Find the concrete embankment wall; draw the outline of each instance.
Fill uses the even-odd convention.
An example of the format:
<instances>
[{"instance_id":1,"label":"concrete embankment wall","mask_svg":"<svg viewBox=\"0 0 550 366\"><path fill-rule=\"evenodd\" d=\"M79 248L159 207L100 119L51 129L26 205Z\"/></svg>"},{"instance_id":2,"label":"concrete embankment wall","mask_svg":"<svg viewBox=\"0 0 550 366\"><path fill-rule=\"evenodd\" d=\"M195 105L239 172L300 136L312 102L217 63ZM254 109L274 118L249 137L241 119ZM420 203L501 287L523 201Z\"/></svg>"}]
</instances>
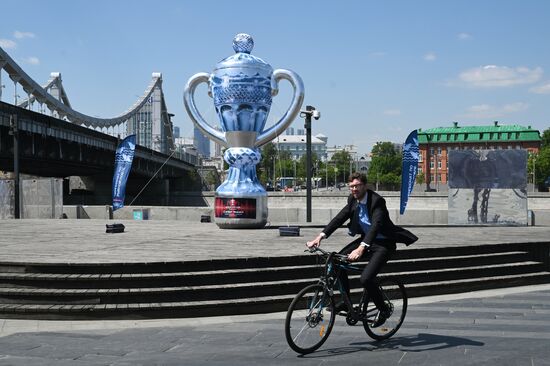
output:
<instances>
[{"instance_id":1,"label":"concrete embankment wall","mask_svg":"<svg viewBox=\"0 0 550 366\"><path fill-rule=\"evenodd\" d=\"M397 224L406 225L447 225L448 196L440 193L424 193L414 194L410 197L405 215L399 215L399 206L400 198L398 192L379 192L385 197L392 220ZM203 206L170 207L162 206L127 206L112 213L113 219L134 219L134 211L141 211L150 220L175 220L195 222L200 221L201 215L213 216L214 192L203 192L202 196L207 205ZM268 205L268 221L272 224L297 224L306 222L306 197L305 192L293 192L289 193L275 192L269 192ZM312 198L312 224L325 225L346 204L347 192L343 191L333 192L314 192ZM550 193L531 193L528 198L528 208L534 215L535 225L550 226ZM110 211L109 206L64 206L64 212L68 218L74 218L109 219ZM527 218L530 225L533 221L531 215ZM195 197L198 193L190 193L190 197Z\"/></svg>"}]
</instances>

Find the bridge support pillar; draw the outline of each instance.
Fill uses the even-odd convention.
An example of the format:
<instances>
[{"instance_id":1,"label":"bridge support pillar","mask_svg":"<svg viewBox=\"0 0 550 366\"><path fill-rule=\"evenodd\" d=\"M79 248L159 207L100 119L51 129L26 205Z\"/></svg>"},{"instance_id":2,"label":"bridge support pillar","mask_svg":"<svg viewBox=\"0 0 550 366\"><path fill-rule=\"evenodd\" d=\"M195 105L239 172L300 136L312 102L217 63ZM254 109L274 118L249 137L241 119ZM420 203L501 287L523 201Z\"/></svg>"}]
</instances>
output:
<instances>
[{"instance_id":1,"label":"bridge support pillar","mask_svg":"<svg viewBox=\"0 0 550 366\"><path fill-rule=\"evenodd\" d=\"M20 209L20 181L19 158L19 143L18 122L18 118L16 114L10 115L10 128L9 132L13 137L13 155L14 177L14 218L19 219L21 210Z\"/></svg>"}]
</instances>

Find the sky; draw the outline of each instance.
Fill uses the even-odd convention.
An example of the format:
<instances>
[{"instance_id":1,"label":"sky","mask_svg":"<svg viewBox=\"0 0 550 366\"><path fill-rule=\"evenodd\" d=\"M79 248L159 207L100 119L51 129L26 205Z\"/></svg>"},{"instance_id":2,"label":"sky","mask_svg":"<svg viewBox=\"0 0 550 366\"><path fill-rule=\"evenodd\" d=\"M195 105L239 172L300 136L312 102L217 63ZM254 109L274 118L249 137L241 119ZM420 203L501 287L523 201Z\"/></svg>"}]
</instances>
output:
<instances>
[{"instance_id":1,"label":"sky","mask_svg":"<svg viewBox=\"0 0 550 366\"><path fill-rule=\"evenodd\" d=\"M220 60L233 54L232 39L236 33L249 33L256 43L252 52L275 68L289 69L301 76L305 86L304 108L310 104L321 112L321 118L312 122L312 135L325 134L329 145L356 145L360 154L368 153L377 141L403 142L411 130L451 126L455 120L461 125L515 124L534 127L542 132L550 126L550 1L540 0L368 1L281 0L277 1L98 0L90 1L33 0L15 1L2 0L0 7L0 46L39 84L46 83L51 72L60 72L73 109L88 115L109 118L123 113L145 92L154 72L161 72L167 106L183 136L192 136L193 125L184 109L182 95L187 80L197 72L211 72ZM292 93L291 84L282 81L280 94L274 98L267 125L277 122L289 107ZM199 109L211 125L218 125L211 98L206 97L206 88L197 88ZM3 101L13 102L13 84L2 71ZM303 129L304 120L298 117L291 126Z\"/></svg>"}]
</instances>

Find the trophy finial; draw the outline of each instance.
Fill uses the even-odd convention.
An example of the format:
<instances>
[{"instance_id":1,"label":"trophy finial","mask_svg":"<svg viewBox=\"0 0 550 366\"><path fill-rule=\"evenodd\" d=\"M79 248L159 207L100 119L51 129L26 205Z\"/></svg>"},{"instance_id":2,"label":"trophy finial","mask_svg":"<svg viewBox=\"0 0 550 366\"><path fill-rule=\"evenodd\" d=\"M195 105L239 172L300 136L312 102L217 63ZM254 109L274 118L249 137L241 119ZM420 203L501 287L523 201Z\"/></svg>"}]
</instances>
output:
<instances>
[{"instance_id":1,"label":"trophy finial","mask_svg":"<svg viewBox=\"0 0 550 366\"><path fill-rule=\"evenodd\" d=\"M249 35L245 33L239 33L234 37L233 42L233 48L236 53L242 52L240 53L245 53L250 54L253 48L254 44L253 38Z\"/></svg>"}]
</instances>

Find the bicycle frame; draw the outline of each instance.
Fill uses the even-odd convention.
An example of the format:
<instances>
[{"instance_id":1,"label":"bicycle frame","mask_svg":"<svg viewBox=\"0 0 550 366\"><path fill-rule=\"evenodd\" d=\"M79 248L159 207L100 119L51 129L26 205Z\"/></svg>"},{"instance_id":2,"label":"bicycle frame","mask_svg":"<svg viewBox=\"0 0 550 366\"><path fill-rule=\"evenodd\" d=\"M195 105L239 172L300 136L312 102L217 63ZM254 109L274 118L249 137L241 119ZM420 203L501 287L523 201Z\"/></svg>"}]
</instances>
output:
<instances>
[{"instance_id":1,"label":"bicycle frame","mask_svg":"<svg viewBox=\"0 0 550 366\"><path fill-rule=\"evenodd\" d=\"M344 302L348 309L347 316L356 322L361 320L366 321L373 321L369 319L370 312L374 316L377 310L376 308L370 310L363 308L368 304L367 299L368 293L366 289L363 289L363 293L356 309L352 300L345 290L344 291L339 279L340 271L345 270L354 273L361 273L364 269L348 262L344 262L342 261L346 256L333 252L329 253L318 247L314 249L327 256L324 272L318 282L321 283L328 288L331 297L332 295L333 297L335 286L340 293ZM335 259L339 257L339 260Z\"/></svg>"}]
</instances>

